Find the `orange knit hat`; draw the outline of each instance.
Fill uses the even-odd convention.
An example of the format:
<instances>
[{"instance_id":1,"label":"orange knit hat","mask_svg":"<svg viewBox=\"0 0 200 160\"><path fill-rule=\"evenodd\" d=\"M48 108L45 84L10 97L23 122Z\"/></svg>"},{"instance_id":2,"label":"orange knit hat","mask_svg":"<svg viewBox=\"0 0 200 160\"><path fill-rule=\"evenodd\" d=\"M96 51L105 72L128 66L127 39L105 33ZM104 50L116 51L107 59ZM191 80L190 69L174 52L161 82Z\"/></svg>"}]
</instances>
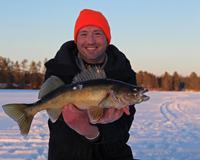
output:
<instances>
[{"instance_id":1,"label":"orange knit hat","mask_svg":"<svg viewBox=\"0 0 200 160\"><path fill-rule=\"evenodd\" d=\"M102 29L107 38L108 42L107 46L108 44L109 46L111 38L110 29L108 22L101 12L96 11L87 9L85 9L81 11L78 18L77 18L74 30L74 40L76 44L77 42L77 35L80 29L86 26L91 25L96 26Z\"/></svg>"}]
</instances>

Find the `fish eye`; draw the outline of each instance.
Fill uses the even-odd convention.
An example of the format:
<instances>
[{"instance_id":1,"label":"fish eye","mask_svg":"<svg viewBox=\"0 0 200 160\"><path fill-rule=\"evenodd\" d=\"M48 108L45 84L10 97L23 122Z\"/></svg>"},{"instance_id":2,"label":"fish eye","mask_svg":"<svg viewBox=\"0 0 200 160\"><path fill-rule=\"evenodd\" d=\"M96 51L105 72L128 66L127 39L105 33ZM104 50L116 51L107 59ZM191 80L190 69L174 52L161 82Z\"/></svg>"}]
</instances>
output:
<instances>
[{"instance_id":1,"label":"fish eye","mask_svg":"<svg viewBox=\"0 0 200 160\"><path fill-rule=\"evenodd\" d=\"M140 103L142 100L141 98L138 102Z\"/></svg>"},{"instance_id":2,"label":"fish eye","mask_svg":"<svg viewBox=\"0 0 200 160\"><path fill-rule=\"evenodd\" d=\"M137 89L135 88L132 90L135 92L137 92Z\"/></svg>"}]
</instances>

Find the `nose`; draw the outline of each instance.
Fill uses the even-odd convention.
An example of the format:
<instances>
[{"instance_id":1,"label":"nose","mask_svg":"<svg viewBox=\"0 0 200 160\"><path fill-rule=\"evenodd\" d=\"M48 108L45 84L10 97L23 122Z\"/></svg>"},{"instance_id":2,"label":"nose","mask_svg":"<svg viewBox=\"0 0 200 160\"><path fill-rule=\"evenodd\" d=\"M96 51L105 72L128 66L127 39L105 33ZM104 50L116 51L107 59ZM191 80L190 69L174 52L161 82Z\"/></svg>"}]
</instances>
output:
<instances>
[{"instance_id":1,"label":"nose","mask_svg":"<svg viewBox=\"0 0 200 160\"><path fill-rule=\"evenodd\" d=\"M90 44L95 44L96 41L95 40L94 36L92 34L88 36L87 39L87 43Z\"/></svg>"}]
</instances>

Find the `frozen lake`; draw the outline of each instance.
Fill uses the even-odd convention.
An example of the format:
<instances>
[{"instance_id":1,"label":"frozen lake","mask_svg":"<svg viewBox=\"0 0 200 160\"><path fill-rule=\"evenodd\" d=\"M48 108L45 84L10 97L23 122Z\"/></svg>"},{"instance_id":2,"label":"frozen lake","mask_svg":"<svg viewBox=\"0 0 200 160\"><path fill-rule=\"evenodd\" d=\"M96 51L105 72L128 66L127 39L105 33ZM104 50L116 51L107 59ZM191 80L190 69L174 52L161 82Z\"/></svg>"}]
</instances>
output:
<instances>
[{"instance_id":1,"label":"frozen lake","mask_svg":"<svg viewBox=\"0 0 200 160\"><path fill-rule=\"evenodd\" d=\"M154 91L146 94L152 98L147 102L136 105L136 115L130 131L131 136L128 142L132 149L134 157L143 160L200 160L200 92L163 92ZM17 123L7 116L1 106L0 108L0 160L43 160L47 159L49 133L47 123L48 117L45 111L39 112L34 118L28 137L23 137L20 133ZM29 103L37 101L38 90L0 90L0 106L8 103Z\"/></svg>"}]
</instances>

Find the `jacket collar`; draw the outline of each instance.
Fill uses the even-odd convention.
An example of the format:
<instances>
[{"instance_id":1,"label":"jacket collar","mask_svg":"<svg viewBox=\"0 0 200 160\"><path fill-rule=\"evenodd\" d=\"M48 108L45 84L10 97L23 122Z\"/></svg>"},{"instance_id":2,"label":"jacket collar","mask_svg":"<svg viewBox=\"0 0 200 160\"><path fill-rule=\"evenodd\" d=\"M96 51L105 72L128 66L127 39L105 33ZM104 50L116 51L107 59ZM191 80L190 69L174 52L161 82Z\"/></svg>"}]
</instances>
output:
<instances>
[{"instance_id":1,"label":"jacket collar","mask_svg":"<svg viewBox=\"0 0 200 160\"><path fill-rule=\"evenodd\" d=\"M45 64L46 68L52 71L53 73L61 75L74 75L81 71L83 67L80 67L81 63L78 56L78 50L76 45L73 41L69 41L65 43L64 43L59 50L54 58L50 60ZM118 50L114 45L109 45L106 50L107 56L107 62L105 63L104 70L109 73L108 78L110 73L113 77L114 74L117 78L117 75L123 76L122 75L126 76L130 76L130 74L134 74L135 77L135 73L131 68L130 63L129 61L123 53Z\"/></svg>"}]
</instances>

